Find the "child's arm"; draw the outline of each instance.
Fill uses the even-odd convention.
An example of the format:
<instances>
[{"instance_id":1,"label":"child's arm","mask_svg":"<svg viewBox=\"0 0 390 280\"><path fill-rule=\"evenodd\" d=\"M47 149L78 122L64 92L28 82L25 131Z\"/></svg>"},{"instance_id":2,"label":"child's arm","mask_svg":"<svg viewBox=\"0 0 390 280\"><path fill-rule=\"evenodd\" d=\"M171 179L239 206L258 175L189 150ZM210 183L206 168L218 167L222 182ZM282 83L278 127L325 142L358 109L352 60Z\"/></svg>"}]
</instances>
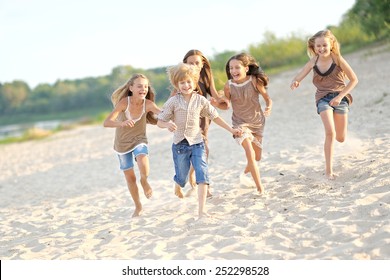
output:
<instances>
[{"instance_id":1,"label":"child's arm","mask_svg":"<svg viewBox=\"0 0 390 280\"><path fill-rule=\"evenodd\" d=\"M266 117L270 116L272 108L272 104L273 104L271 99L266 89L263 84L256 83L256 87L259 92L262 96L266 104L265 111L264 109L264 114Z\"/></svg>"},{"instance_id":2,"label":"child's arm","mask_svg":"<svg viewBox=\"0 0 390 280\"><path fill-rule=\"evenodd\" d=\"M172 121L166 122L159 119L158 118L157 125L158 127L163 128L167 128L170 132L174 132L177 128L176 124L173 122Z\"/></svg>"},{"instance_id":3,"label":"child's arm","mask_svg":"<svg viewBox=\"0 0 390 280\"><path fill-rule=\"evenodd\" d=\"M311 58L301 70L293 79L291 83L290 88L293 90L298 87L299 87L300 83L308 74L312 69L314 65L314 62L316 57Z\"/></svg>"},{"instance_id":4,"label":"child's arm","mask_svg":"<svg viewBox=\"0 0 390 280\"><path fill-rule=\"evenodd\" d=\"M349 81L346 87L341 91L339 95L343 97L349 93L354 89L358 82L358 79L355 73L351 67L346 61L343 57L340 56L339 60L340 62L340 66L345 73Z\"/></svg>"},{"instance_id":5,"label":"child's arm","mask_svg":"<svg viewBox=\"0 0 390 280\"><path fill-rule=\"evenodd\" d=\"M123 127L127 126L132 127L134 126L134 121L130 120L121 121L117 121L117 118L119 114L120 113L127 109L127 98L123 98L123 99L119 101L113 110L106 118L103 123L104 128L105 127Z\"/></svg>"},{"instance_id":6,"label":"child's arm","mask_svg":"<svg viewBox=\"0 0 390 280\"><path fill-rule=\"evenodd\" d=\"M161 110L153 101L147 100L146 101L146 108L147 112L152 112L157 115L158 114L162 111Z\"/></svg>"},{"instance_id":7,"label":"child's arm","mask_svg":"<svg viewBox=\"0 0 390 280\"><path fill-rule=\"evenodd\" d=\"M224 90L223 88L224 94L229 101L230 99L230 87L228 82L226 82L224 86Z\"/></svg>"},{"instance_id":8,"label":"child's arm","mask_svg":"<svg viewBox=\"0 0 390 280\"><path fill-rule=\"evenodd\" d=\"M225 110L229 109L230 105L230 103L228 99L224 96L223 91L217 91L215 85L214 79L212 74L211 73L210 90L211 96L212 96L210 101L213 106L220 109Z\"/></svg>"},{"instance_id":9,"label":"child's arm","mask_svg":"<svg viewBox=\"0 0 390 280\"><path fill-rule=\"evenodd\" d=\"M234 135L237 136L241 136L242 132L240 129L235 129L231 127L220 117L217 117L212 120L218 125L230 132Z\"/></svg>"}]
</instances>

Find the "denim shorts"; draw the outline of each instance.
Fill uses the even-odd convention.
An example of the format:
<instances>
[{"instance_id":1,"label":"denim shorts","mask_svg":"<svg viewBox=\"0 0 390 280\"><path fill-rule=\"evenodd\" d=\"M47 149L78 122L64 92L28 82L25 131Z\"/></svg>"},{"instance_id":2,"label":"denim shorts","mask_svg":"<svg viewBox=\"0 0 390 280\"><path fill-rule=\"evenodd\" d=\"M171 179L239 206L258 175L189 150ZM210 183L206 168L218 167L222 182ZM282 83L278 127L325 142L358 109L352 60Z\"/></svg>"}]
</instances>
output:
<instances>
[{"instance_id":1,"label":"denim shorts","mask_svg":"<svg viewBox=\"0 0 390 280\"><path fill-rule=\"evenodd\" d=\"M134 158L136 161L136 157L139 155L148 155L148 146L145 144L139 144L131 151L127 153L123 154L117 154L120 164L120 169L124 171L129 169L133 169L134 167Z\"/></svg>"},{"instance_id":2,"label":"denim shorts","mask_svg":"<svg viewBox=\"0 0 390 280\"><path fill-rule=\"evenodd\" d=\"M209 184L209 179L207 159L206 153L205 146L204 142L192 145L189 145L188 141L185 139L177 144L172 144L172 149L175 172L174 180L180 187L184 188L185 184L187 183L189 174L190 167L191 163L195 171L196 181L197 184Z\"/></svg>"},{"instance_id":3,"label":"denim shorts","mask_svg":"<svg viewBox=\"0 0 390 280\"><path fill-rule=\"evenodd\" d=\"M328 110L332 110L336 113L341 114L347 114L349 111L349 104L347 98L345 97L341 100L340 104L336 106L331 106L329 103L332 99L338 95L338 93L329 93L324 97L319 100L317 104L317 113L319 114L323 111Z\"/></svg>"}]
</instances>

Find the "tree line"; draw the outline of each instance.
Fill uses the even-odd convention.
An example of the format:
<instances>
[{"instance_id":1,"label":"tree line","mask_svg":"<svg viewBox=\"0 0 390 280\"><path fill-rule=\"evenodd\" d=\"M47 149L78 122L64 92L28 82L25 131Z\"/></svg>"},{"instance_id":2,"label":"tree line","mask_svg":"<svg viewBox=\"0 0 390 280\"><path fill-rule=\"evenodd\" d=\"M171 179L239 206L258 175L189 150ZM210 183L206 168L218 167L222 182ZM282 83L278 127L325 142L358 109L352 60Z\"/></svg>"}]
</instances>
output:
<instances>
[{"instance_id":1,"label":"tree line","mask_svg":"<svg viewBox=\"0 0 390 280\"><path fill-rule=\"evenodd\" d=\"M32 89L26 82L17 80L0 84L0 123L12 122L12 117L19 117L35 115L57 114L61 112L68 112L85 110L93 108L97 111L110 111L112 107L110 100L111 93L118 87L127 81L130 76L135 73L143 73L149 78L156 93L156 102L160 104L166 101L170 93L169 84L165 67L150 69L138 69L131 66L119 66L112 69L110 75L72 80L59 80L52 84L40 84ZM356 0L354 6L345 13L339 26L328 26L339 40L342 46L343 53L354 50L370 43L384 40L388 41L390 37L390 0ZM306 49L306 40L309 35L292 33L285 38L277 38L272 32L266 32L261 43L250 45L246 51L252 55L258 60L265 71L270 75L301 64L307 60ZM226 51L215 55L210 60L215 79L217 89L222 89L226 79L225 62L238 51Z\"/></svg>"}]
</instances>

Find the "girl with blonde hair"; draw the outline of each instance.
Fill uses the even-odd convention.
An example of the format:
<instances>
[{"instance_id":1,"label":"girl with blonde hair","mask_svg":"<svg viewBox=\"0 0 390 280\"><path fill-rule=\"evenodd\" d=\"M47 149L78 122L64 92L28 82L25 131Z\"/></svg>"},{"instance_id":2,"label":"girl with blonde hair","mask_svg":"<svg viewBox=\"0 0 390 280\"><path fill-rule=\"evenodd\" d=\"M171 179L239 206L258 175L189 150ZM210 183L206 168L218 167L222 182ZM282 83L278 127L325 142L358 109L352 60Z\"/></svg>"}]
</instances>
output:
<instances>
[{"instance_id":1,"label":"girl with blonde hair","mask_svg":"<svg viewBox=\"0 0 390 280\"><path fill-rule=\"evenodd\" d=\"M140 174L140 181L144 194L149 199L152 195L152 189L148 182L149 171L148 144L146 133L146 123L157 124L156 114L160 113L160 110L154 102L154 91L145 75L141 74L134 74L126 83L114 91L111 97L114 108L104 121L104 127L116 127L114 145L114 149L118 157L121 169L124 173L128 188L135 205L135 210L132 217L140 216L142 209L140 198L134 170L134 159L137 163Z\"/></svg>"},{"instance_id":2,"label":"girl with blonde hair","mask_svg":"<svg viewBox=\"0 0 390 280\"><path fill-rule=\"evenodd\" d=\"M325 130L324 152L325 158L325 176L332 181L337 176L333 170L334 139L340 142L344 142L347 134L348 112L353 100L351 94L352 91L358 83L358 79L351 67L344 58L340 55L340 47L336 38L330 30L324 30L318 32L308 39L307 46L307 51L310 59L299 73L293 79L290 86L292 90L299 87L301 81L307 76L309 72L313 71L313 84L317 89L315 95L315 100L317 108L317 112L320 116ZM349 80L348 84L345 80Z\"/></svg>"}]
</instances>

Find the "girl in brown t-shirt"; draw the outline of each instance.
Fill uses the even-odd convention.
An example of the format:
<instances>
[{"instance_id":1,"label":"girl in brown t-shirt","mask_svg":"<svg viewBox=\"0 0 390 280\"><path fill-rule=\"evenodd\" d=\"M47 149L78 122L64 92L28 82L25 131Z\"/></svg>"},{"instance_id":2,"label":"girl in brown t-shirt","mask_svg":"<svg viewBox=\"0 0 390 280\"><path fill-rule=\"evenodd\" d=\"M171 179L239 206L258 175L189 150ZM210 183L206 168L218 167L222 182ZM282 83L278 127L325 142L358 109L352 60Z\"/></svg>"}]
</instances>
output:
<instances>
[{"instance_id":1,"label":"girl in brown t-shirt","mask_svg":"<svg viewBox=\"0 0 390 280\"><path fill-rule=\"evenodd\" d=\"M259 169L255 161L261 161L263 132L265 123L265 118L271 114L272 105L272 101L268 94L266 89L269 81L268 77L262 70L253 57L245 53L241 53L230 58L226 65L226 73L229 80L225 85L224 90L225 96L230 100L232 108L232 119L233 127L241 129L243 134L239 137L235 137L239 145L243 147L246 155L247 163L244 173L251 173L253 179L260 194L264 192L264 188L261 182ZM259 98L261 94L266 104L265 111L262 110Z\"/></svg>"},{"instance_id":2,"label":"girl in brown t-shirt","mask_svg":"<svg viewBox=\"0 0 390 280\"><path fill-rule=\"evenodd\" d=\"M132 217L140 216L142 209L142 205L140 200L134 167L134 159L136 160L140 174L140 182L146 197L149 198L152 196L152 189L147 180L149 173L148 145L146 134L146 123L157 124L156 114L160 113L160 110L154 102L154 90L150 87L148 78L141 74L134 74L127 83L123 85L113 92L111 99L114 106L113 110L107 117L104 122L104 127L115 127L116 129L114 144L114 149L118 156L120 164L120 168L124 173L128 188L135 205L135 210Z\"/></svg>"},{"instance_id":3,"label":"girl in brown t-shirt","mask_svg":"<svg viewBox=\"0 0 390 280\"><path fill-rule=\"evenodd\" d=\"M358 80L356 75L350 66L341 55L339 44L336 38L329 29L318 32L309 39L307 44L307 48L310 59L299 73L295 77L290 86L292 90L298 87L301 81L307 76L309 72L313 71L313 83L317 89L315 96L317 108L317 112L320 116L324 126L325 132L324 152L326 165L325 170L325 174L327 178L333 180L336 175L333 170L333 162L334 142L335 138L339 142L344 142L347 134L348 113L352 100L351 92L357 84ZM349 80L348 84L344 83L347 78Z\"/></svg>"}]
</instances>

